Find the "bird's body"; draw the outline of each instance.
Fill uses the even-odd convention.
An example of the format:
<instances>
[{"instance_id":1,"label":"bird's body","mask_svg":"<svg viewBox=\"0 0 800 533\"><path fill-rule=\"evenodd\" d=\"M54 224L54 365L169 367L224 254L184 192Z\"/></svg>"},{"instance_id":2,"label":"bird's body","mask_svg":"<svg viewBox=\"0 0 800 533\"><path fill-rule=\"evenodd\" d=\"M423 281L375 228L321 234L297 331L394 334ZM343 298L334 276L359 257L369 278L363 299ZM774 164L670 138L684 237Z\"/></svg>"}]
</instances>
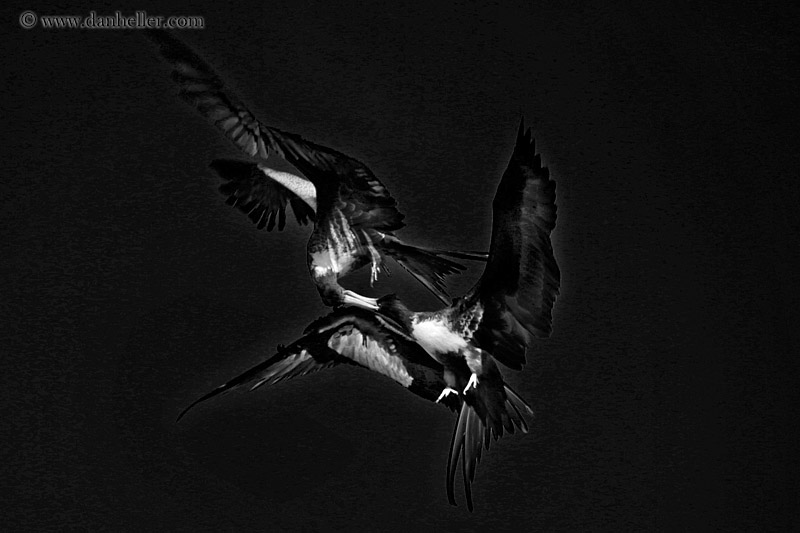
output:
<instances>
[{"instance_id":1,"label":"bird's body","mask_svg":"<svg viewBox=\"0 0 800 533\"><path fill-rule=\"evenodd\" d=\"M340 277L371 264L371 281L376 280L386 257L391 257L442 301L449 301L444 282L445 277L463 270L464 266L446 257L485 261L488 254L480 252L456 252L419 247L400 241L393 233L404 226L404 217L388 190L366 165L347 155L259 122L207 63L174 36L164 30L149 30L144 33L159 46L162 56L174 66L173 77L181 87L180 96L214 124L242 152L250 157L250 161L216 160L210 165L226 182L220 188L230 203L244 212L260 227L284 229L287 204L291 205L299 224L314 222L314 229L308 243L308 268L324 303L332 307L350 304L377 310L377 301L344 289L339 283ZM301 176L272 169L265 164L270 154L277 155L300 171Z\"/></svg>"},{"instance_id":2,"label":"bird's body","mask_svg":"<svg viewBox=\"0 0 800 533\"><path fill-rule=\"evenodd\" d=\"M521 121L513 154L497 190L493 203L493 223L489 257L482 276L472 289L445 308L432 312L414 312L393 295L379 299L380 313L403 325L407 334L433 359L442 365L442 378L446 386L437 397L441 401L456 395L470 408L460 413L451 445L451 457L448 463L448 495L454 504L453 485L459 450L464 452L463 466L468 503L471 508L469 487L480 452L482 442L488 448L490 434L497 438L505 431L512 432L522 414L515 401L516 395L507 387L496 361L514 369L521 369L526 360L525 355L533 337L549 337L552 327L552 309L560 287L560 272L553 253L550 235L556 220L555 186L535 149L530 130L525 131ZM479 431L474 430L473 416L477 418Z\"/></svg>"},{"instance_id":3,"label":"bird's body","mask_svg":"<svg viewBox=\"0 0 800 533\"><path fill-rule=\"evenodd\" d=\"M490 361L497 359L510 368L520 369L525 362L525 352L532 336L547 337L551 332L552 308L560 287L560 273L554 257L550 237L556 219L555 186L535 149L530 133L521 124L512 158L500 184L494 202L494 218L490 256L482 277L471 290L461 297L454 299L451 305L434 312L413 312L395 297L381 299L380 312L406 325L413 339L444 367L449 387L462 386L463 377L457 378L466 367L470 372L463 392L492 376L494 366Z\"/></svg>"},{"instance_id":4,"label":"bird's body","mask_svg":"<svg viewBox=\"0 0 800 533\"><path fill-rule=\"evenodd\" d=\"M428 354L443 366L443 377L447 387L445 395L460 391L465 391L470 386L469 379L465 382L462 378L465 370L469 370L468 377L481 374L483 365L483 354L481 350L471 344L469 331L465 330L452 313L450 307L441 311L413 313L408 314L410 325L410 335ZM384 312L388 311L384 304ZM399 302L393 303L396 307Z\"/></svg>"}]
</instances>

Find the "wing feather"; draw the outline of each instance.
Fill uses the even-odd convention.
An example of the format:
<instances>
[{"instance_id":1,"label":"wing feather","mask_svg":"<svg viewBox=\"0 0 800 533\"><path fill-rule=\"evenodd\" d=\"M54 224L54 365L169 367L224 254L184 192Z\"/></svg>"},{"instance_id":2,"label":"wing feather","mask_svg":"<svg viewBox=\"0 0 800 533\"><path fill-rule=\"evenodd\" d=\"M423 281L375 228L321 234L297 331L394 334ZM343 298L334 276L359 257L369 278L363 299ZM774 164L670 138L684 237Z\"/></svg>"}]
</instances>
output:
<instances>
[{"instance_id":1,"label":"wing feather","mask_svg":"<svg viewBox=\"0 0 800 533\"><path fill-rule=\"evenodd\" d=\"M215 159L210 165L226 182L219 187L219 191L228 197L226 203L237 208L244 213L261 229L266 227L269 232L275 227L276 221L279 231L285 228L287 202L290 203L299 224L304 225L316 218L314 209L286 187L265 175L258 165L250 162L225 159Z\"/></svg>"},{"instance_id":2,"label":"wing feather","mask_svg":"<svg viewBox=\"0 0 800 533\"><path fill-rule=\"evenodd\" d=\"M296 343L287 348L279 349L278 353L194 401L179 414L177 421L183 418L187 412L200 403L204 402L218 395L243 385L253 383L249 390L253 390L265 384L273 384L280 381L304 375L331 367L344 361L339 360L324 351L320 353L311 353L308 349L298 347Z\"/></svg>"},{"instance_id":3,"label":"wing feather","mask_svg":"<svg viewBox=\"0 0 800 533\"><path fill-rule=\"evenodd\" d=\"M482 306L482 319L473 335L479 346L491 352L496 359L511 368L520 369L525 362L525 351L532 337L548 337L552 329L552 309L560 287L560 273L549 236L556 223L555 182L550 178L548 169L541 164L541 157L536 152L530 129L526 131L521 121L512 157L499 185L493 204L493 226L488 263L482 276L464 302L466 306Z\"/></svg>"}]
</instances>

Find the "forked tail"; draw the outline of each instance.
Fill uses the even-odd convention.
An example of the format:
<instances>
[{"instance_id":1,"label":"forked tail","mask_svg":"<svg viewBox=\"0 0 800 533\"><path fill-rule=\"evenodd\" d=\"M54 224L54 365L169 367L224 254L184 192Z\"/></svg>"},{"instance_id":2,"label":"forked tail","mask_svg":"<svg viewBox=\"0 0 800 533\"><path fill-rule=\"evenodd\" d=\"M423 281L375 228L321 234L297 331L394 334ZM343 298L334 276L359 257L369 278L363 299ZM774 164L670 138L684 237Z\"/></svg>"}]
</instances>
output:
<instances>
[{"instance_id":1,"label":"forked tail","mask_svg":"<svg viewBox=\"0 0 800 533\"><path fill-rule=\"evenodd\" d=\"M492 436L496 440L503 436L503 426L508 434L513 434L517 428L524 433L528 433L528 427L524 419L523 413L530 415L534 413L524 400L511 389L508 385L504 385L505 399L503 407L505 412L503 417L507 424L503 424L498 431L489 424L484 423L474 408L466 403L462 404L452 438L447 468L447 492L449 501L452 505L456 505L454 487L456 473L459 457L461 457L463 481L468 510L472 512L473 508L471 485L474 479L476 467L481 458L482 448L489 449Z\"/></svg>"}]
</instances>

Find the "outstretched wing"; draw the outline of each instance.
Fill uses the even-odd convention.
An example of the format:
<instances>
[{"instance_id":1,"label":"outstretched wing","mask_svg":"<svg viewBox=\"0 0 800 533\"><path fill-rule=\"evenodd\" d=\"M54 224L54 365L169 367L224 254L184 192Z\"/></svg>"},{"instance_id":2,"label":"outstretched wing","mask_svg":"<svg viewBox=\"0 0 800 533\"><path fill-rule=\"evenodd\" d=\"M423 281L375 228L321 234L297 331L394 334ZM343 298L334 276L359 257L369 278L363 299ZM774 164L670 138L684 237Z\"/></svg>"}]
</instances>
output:
<instances>
[{"instance_id":1,"label":"outstretched wing","mask_svg":"<svg viewBox=\"0 0 800 533\"><path fill-rule=\"evenodd\" d=\"M389 319L364 309L348 307L339 309L330 314L315 321L307 327L303 337L286 347L279 347L278 353L198 399L186 408L179 416L178 421L194 406L227 391L247 384L250 390L346 363L363 367L388 377L418 395L433 401L445 386L442 367L402 331L402 327L394 323ZM454 398L444 404L455 410L459 405Z\"/></svg>"},{"instance_id":2,"label":"outstretched wing","mask_svg":"<svg viewBox=\"0 0 800 533\"><path fill-rule=\"evenodd\" d=\"M317 215L312 207L289 189L267 176L257 164L244 161L216 159L210 165L226 182L219 187L220 192L228 197L226 203L237 208L244 213L261 229L265 227L271 232L277 223L278 230L284 230L287 204L291 205L298 223L304 226ZM309 188L314 187L306 181Z\"/></svg>"},{"instance_id":3,"label":"outstretched wing","mask_svg":"<svg viewBox=\"0 0 800 533\"><path fill-rule=\"evenodd\" d=\"M556 223L555 182L550 178L548 169L542 165L529 129L525 131L521 120L512 157L499 185L493 203L493 223L489 260L482 276L471 292L463 301L465 306L481 309L480 313L470 313L475 316L473 337L480 347L492 353L495 358L510 368L520 369L525 362L525 350L532 337L548 337L551 331L552 309L560 288L560 272L554 256L550 235Z\"/></svg>"},{"instance_id":4,"label":"outstretched wing","mask_svg":"<svg viewBox=\"0 0 800 533\"><path fill-rule=\"evenodd\" d=\"M179 95L222 131L241 151L256 159L266 160L270 153L276 154L298 168L316 186L319 203L336 206L347 216L352 216L351 225L389 232L401 228L403 216L396 208L396 201L385 187L363 163L342 153L306 140L296 134L290 133L262 124L255 117L206 62L175 36L164 30L146 30L145 34L160 47L161 55L174 66L172 77L182 87Z\"/></svg>"}]
</instances>

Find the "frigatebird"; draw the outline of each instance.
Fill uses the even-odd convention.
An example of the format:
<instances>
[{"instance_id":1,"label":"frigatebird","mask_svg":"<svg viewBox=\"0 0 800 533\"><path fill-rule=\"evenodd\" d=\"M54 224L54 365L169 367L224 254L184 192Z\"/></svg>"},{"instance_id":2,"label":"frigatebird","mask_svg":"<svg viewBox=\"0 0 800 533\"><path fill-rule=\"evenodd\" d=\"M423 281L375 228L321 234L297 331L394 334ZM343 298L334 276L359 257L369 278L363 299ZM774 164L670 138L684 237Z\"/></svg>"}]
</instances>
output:
<instances>
[{"instance_id":1,"label":"frigatebird","mask_svg":"<svg viewBox=\"0 0 800 533\"><path fill-rule=\"evenodd\" d=\"M552 328L552 309L560 288L560 274L549 237L556 221L555 186L535 149L531 134L521 121L514 150L493 201L493 225L488 262L481 277L473 288L446 308L433 312L411 312L394 294L378 299L378 312L345 306L307 326L304 336L287 347L280 347L276 355L195 401L180 414L179 419L194 405L240 385L253 384L250 390L343 363L355 364L383 374L423 398L443 404L459 413L451 441L447 472L448 501L455 506L454 481L460 456L468 509L472 510L471 486L483 446L488 450L490 441L517 430L528 432L523 414L533 414L529 406L505 382L496 360L513 369L521 369L532 337L548 337Z\"/></svg>"},{"instance_id":2,"label":"frigatebird","mask_svg":"<svg viewBox=\"0 0 800 533\"><path fill-rule=\"evenodd\" d=\"M402 323L412 336L430 355L444 366L449 389L442 392L446 395L455 392L457 386L465 393L486 378L491 380L494 371L493 358L510 368L520 370L525 363L525 352L533 337L547 338L552 330L552 309L560 290L560 271L555 258L550 236L556 222L555 185L535 148L530 129L526 130L521 119L512 157L498 187L493 203L493 223L488 262L481 277L472 289L443 309L431 312L412 312L397 298L383 299L380 312ZM464 368L470 370L464 383Z\"/></svg>"},{"instance_id":3,"label":"frigatebird","mask_svg":"<svg viewBox=\"0 0 800 533\"><path fill-rule=\"evenodd\" d=\"M401 241L393 234L404 226L404 217L388 190L365 164L345 154L260 122L206 62L185 44L164 30L148 30L144 33L160 47L161 54L173 67L172 77L181 87L179 95L208 119L251 160L243 161L220 159L210 164L226 182L219 188L231 204L242 210L261 228L282 230L285 225L287 203L291 205L299 224L315 223L307 247L308 268L324 304L333 307L345 304L377 309L377 301L341 287L338 279L367 265L371 265L370 281L374 283L380 270L385 270L384 257L391 257L444 303L449 301L444 282L444 277L462 271L466 267L446 257L485 261L488 254L481 252L464 252L425 248ZM270 168L266 164L269 154L276 154L299 170L304 177Z\"/></svg>"},{"instance_id":4,"label":"frigatebird","mask_svg":"<svg viewBox=\"0 0 800 533\"><path fill-rule=\"evenodd\" d=\"M447 489L450 502L455 505L454 478L460 456L468 510L473 510L471 487L483 445L489 450L491 434L497 440L505 430L512 435L517 429L527 434L528 427L523 415L532 415L532 410L524 400L500 379L504 397L500 405L485 405L486 401L500 401L497 396L482 398L469 394L440 397L440 391L447 386L443 376L444 368L404 331L403 326L392 319L375 312L354 306L343 306L311 323L306 329L303 337L287 346L279 346L276 354L198 399L180 413L178 421L194 406L227 391L245 385L251 390L342 364L359 366L386 376L416 395L432 402L441 403L459 415L452 439L447 471ZM504 423L495 432L483 422L487 409L497 412L502 411Z\"/></svg>"}]
</instances>

